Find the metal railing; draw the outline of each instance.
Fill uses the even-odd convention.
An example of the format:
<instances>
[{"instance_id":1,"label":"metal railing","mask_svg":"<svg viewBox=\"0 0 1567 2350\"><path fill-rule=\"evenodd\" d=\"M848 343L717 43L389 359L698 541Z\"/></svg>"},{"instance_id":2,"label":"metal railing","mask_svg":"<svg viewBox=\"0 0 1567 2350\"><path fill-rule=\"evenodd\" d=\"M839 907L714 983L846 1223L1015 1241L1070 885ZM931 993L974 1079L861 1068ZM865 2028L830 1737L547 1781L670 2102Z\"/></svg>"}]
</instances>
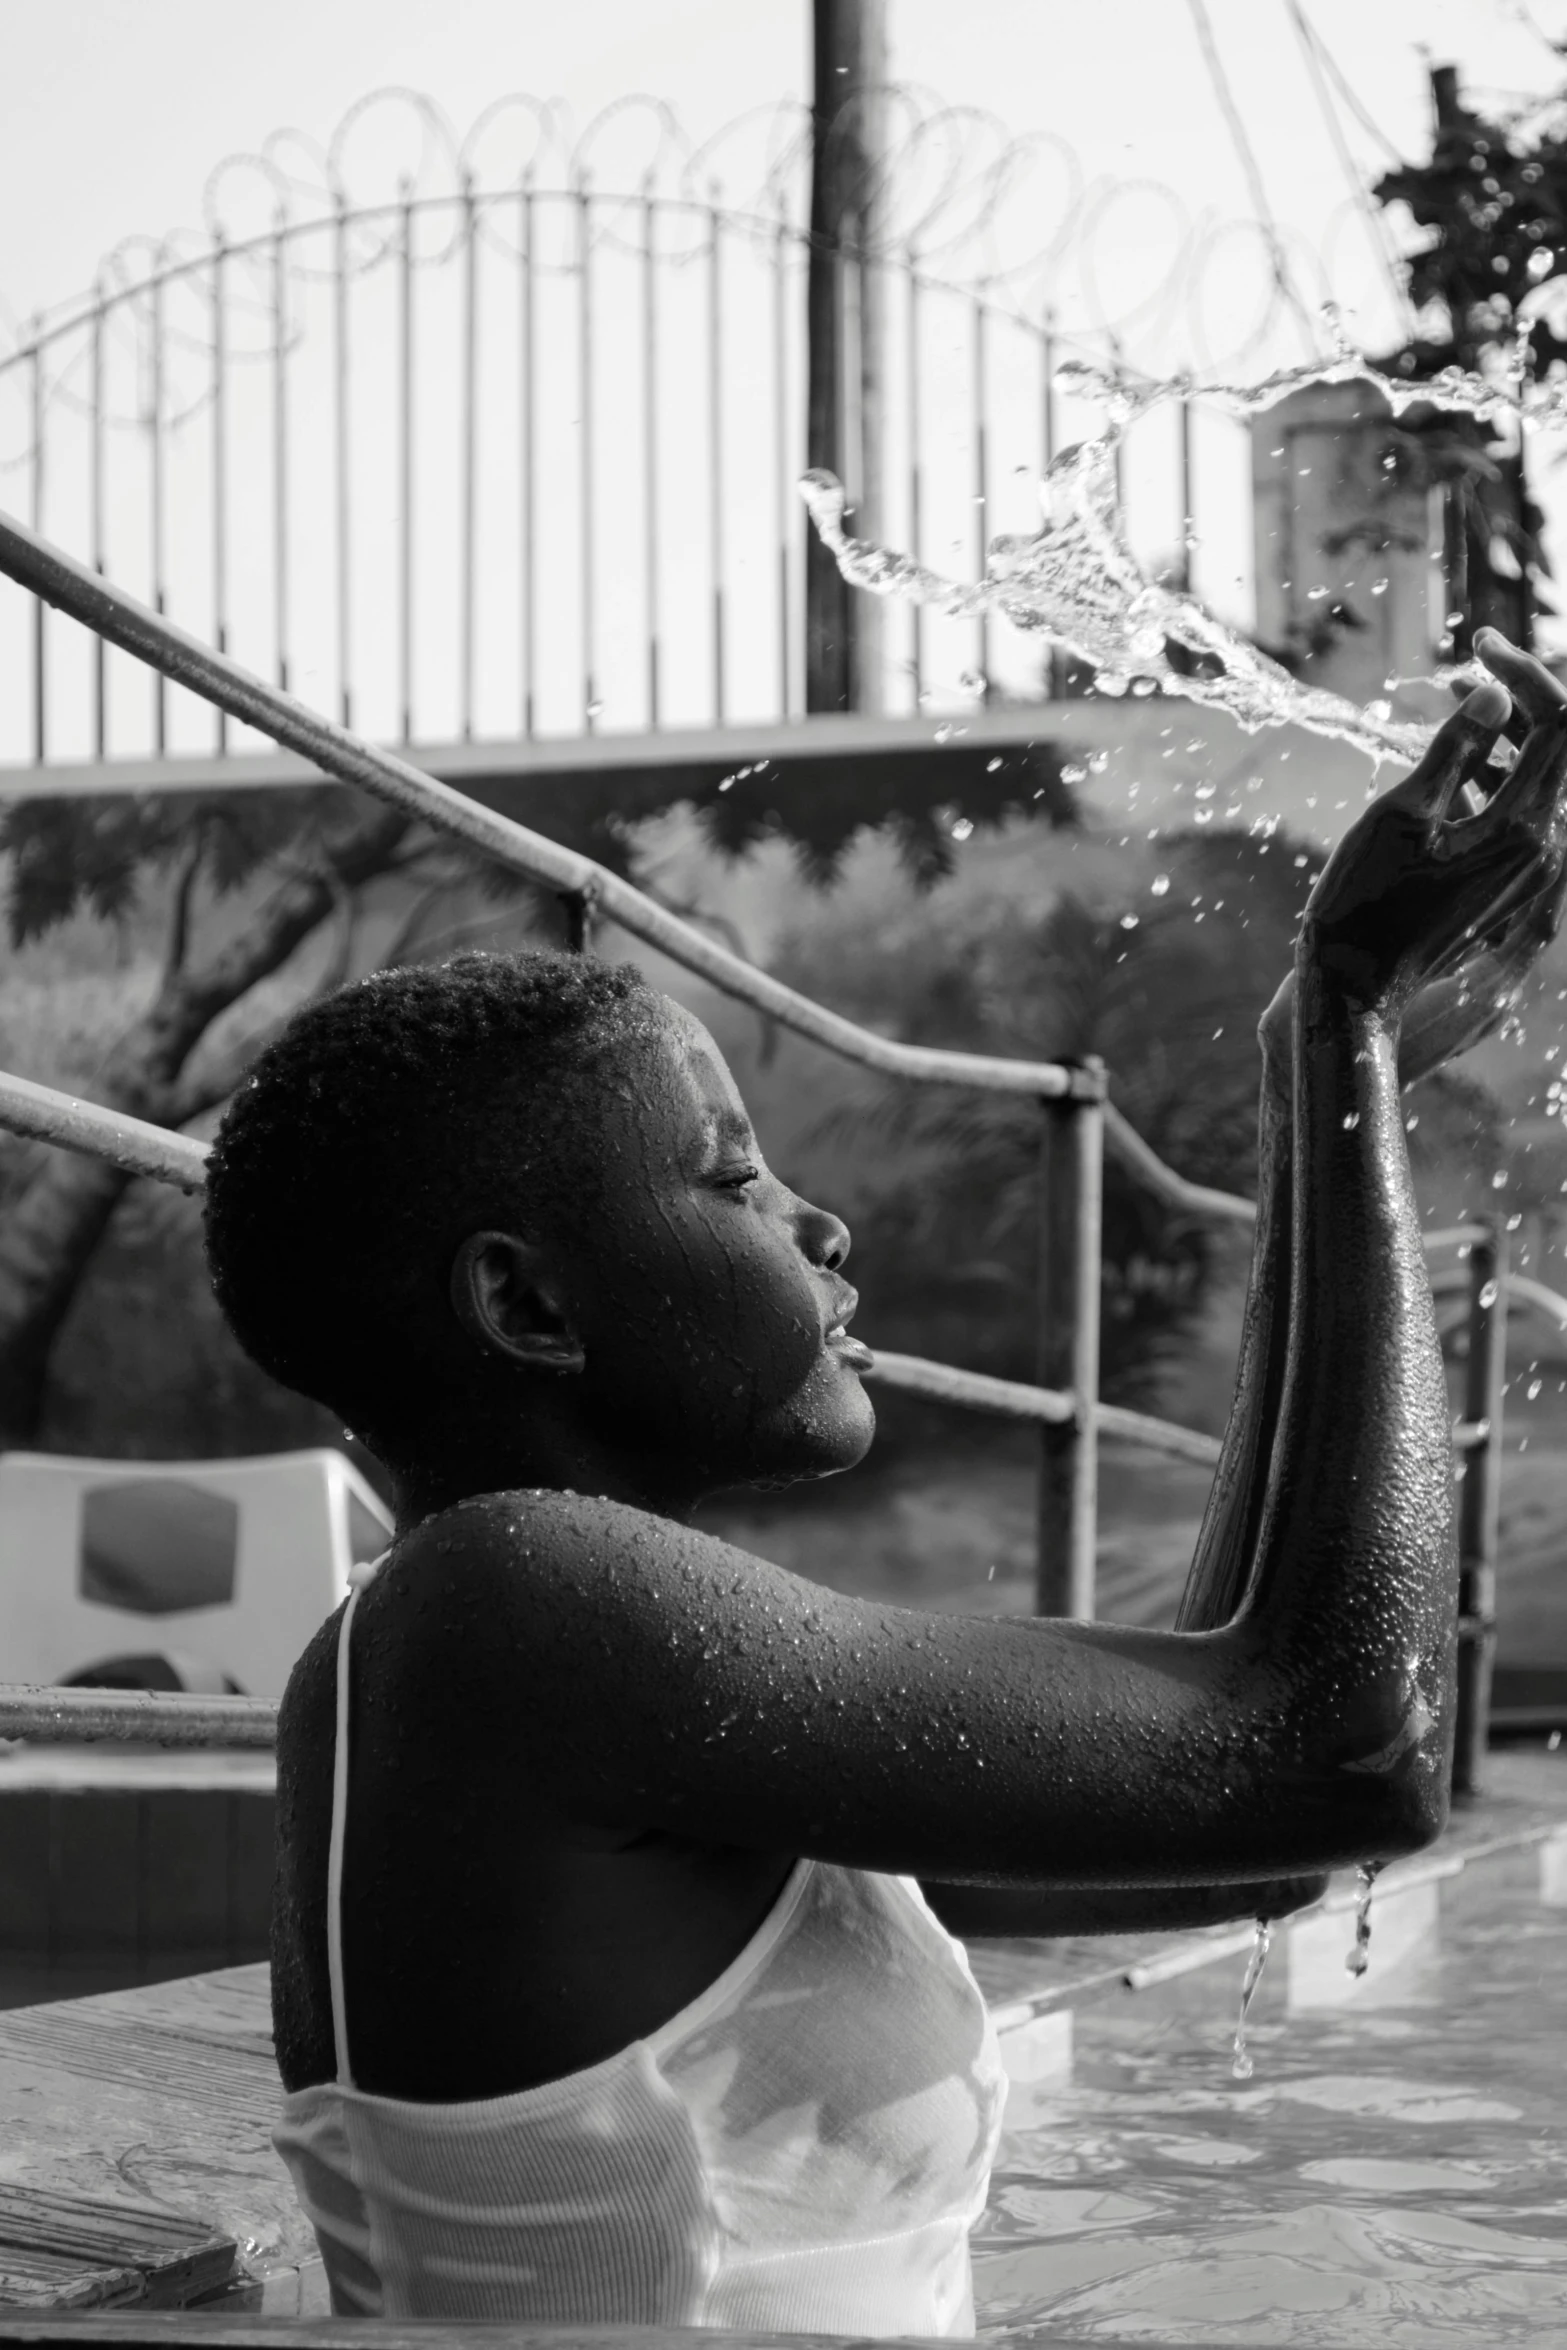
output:
<instances>
[{"instance_id":1,"label":"metal railing","mask_svg":"<svg viewBox=\"0 0 1567 2350\"><path fill-rule=\"evenodd\" d=\"M163 249L142 273L108 277L0 357L0 467L20 478L6 502L84 561L341 723L388 742L520 744L598 733L776 723L804 712L806 274L812 250L796 187L776 180L753 207L726 207L714 184L597 186L585 168L486 183L465 158L450 189L355 205L341 181L299 217L281 208L259 233ZM848 487L911 550L957 549L978 573L997 529L1038 527L1032 479L1096 414L1055 382L1069 354L1120 368L1115 333L1060 335L1046 276L968 275L927 222L901 242L836 255L847 316L882 320L873 421L858 432ZM109 767L119 758L227 763L246 741L160 677L146 695L101 642L56 629L38 604L0 612L0 664L15 681L0 712L0 766ZM1246 442L1244 422L1181 402L1137 429L1125 479L1132 535L1145 559L1189 572L1199 540L1218 603L1250 561L1249 518L1210 487ZM935 693L953 707L997 684L1028 701L1048 699L1056 666L1015 631L888 608L873 696L884 711L917 714Z\"/></svg>"},{"instance_id":2,"label":"metal railing","mask_svg":"<svg viewBox=\"0 0 1567 2350\"><path fill-rule=\"evenodd\" d=\"M744 962L601 866L468 799L388 752L369 745L185 634L20 524L0 516L0 571L116 646L339 779L405 810L575 903L584 937L590 915L604 916L733 997L853 1062L913 1080L1030 1095L1041 1103L1040 1383L1033 1387L893 1354L879 1357L877 1376L905 1391L1038 1424L1041 1438L1036 1603L1040 1614L1093 1616L1098 1443L1107 1438L1212 1465L1220 1453L1215 1438L1098 1399L1101 1171L1106 1149L1173 1208L1249 1226L1256 1217L1251 1202L1186 1181L1163 1164L1108 1103L1104 1065L1035 1064L905 1045L858 1026ZM1426 1248L1468 1250L1469 1388L1454 1444L1463 1457L1459 1788L1478 1785L1492 1656L1507 1272L1506 1220L1496 1217L1429 1235ZM273 1710L253 1701L0 1690L0 1735L45 1738L131 1737L180 1743L269 1743ZM0 1080L0 1125L193 1192L202 1185L207 1145L11 1075ZM1525 1288L1566 1327L1567 1302L1531 1282Z\"/></svg>"}]
</instances>

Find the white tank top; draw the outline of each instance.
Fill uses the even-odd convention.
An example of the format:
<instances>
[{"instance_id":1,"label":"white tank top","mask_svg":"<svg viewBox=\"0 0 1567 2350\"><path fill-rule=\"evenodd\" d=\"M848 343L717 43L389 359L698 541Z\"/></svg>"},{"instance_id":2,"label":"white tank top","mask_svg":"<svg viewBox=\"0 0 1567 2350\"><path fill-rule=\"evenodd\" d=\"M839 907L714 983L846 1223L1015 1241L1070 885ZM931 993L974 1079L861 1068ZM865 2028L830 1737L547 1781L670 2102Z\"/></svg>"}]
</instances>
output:
<instances>
[{"instance_id":1,"label":"white tank top","mask_svg":"<svg viewBox=\"0 0 1567 2350\"><path fill-rule=\"evenodd\" d=\"M357 1590L342 1617L328 1900L328 1949L338 2079L287 2095L273 2139L318 2236L335 2312L401 2318L502 2319L543 2324L629 2324L888 2336L973 2334L969 2229L984 2207L1006 2086L994 2032L962 1947L937 1921L915 1882L802 1859L754 1938L704 1994L655 2031L597 2065L510 2095L445 2105L370 2095L352 2085L341 1961L341 1873L348 1776L349 1637Z\"/></svg>"}]
</instances>

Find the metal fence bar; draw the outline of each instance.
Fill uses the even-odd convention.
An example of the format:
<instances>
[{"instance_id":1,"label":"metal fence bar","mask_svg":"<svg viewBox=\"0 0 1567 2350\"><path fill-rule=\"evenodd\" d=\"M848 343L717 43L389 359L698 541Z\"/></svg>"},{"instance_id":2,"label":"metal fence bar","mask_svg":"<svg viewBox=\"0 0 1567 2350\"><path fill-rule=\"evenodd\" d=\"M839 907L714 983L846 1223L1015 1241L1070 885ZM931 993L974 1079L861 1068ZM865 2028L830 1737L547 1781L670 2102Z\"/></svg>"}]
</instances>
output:
<instances>
[{"instance_id":1,"label":"metal fence bar","mask_svg":"<svg viewBox=\"0 0 1567 2350\"><path fill-rule=\"evenodd\" d=\"M413 640L412 615L414 536L414 470L413 447L414 397L413 330L414 317L413 268L413 205L410 181L403 180L400 205L401 220L399 332L399 469L398 650L400 695L400 740L407 745L413 738Z\"/></svg>"},{"instance_id":2,"label":"metal fence bar","mask_svg":"<svg viewBox=\"0 0 1567 2350\"><path fill-rule=\"evenodd\" d=\"M30 372L30 412L32 443L29 470L30 497L29 512L34 531L43 533L45 445L44 439L43 354L37 335L42 322L35 319ZM32 614L33 764L42 768L47 758L46 610L42 601L35 600Z\"/></svg>"},{"instance_id":3,"label":"metal fence bar","mask_svg":"<svg viewBox=\"0 0 1567 2350\"><path fill-rule=\"evenodd\" d=\"M1047 474L1057 455L1058 445L1056 372L1057 368L1057 348L1054 312L1047 307L1044 314L1040 343L1041 375L1041 473ZM1066 665L1061 650L1052 644L1045 654L1043 681L1049 699L1059 699L1065 691Z\"/></svg>"},{"instance_id":4,"label":"metal fence bar","mask_svg":"<svg viewBox=\"0 0 1567 2350\"><path fill-rule=\"evenodd\" d=\"M972 302L971 358L973 432L974 490L976 529L975 577L983 578L986 568L989 533L988 522L988 436L986 414L987 389L986 304L977 295ZM991 626L987 613L980 613L977 625L977 674L988 692L990 665Z\"/></svg>"},{"instance_id":5,"label":"metal fence bar","mask_svg":"<svg viewBox=\"0 0 1567 2350\"><path fill-rule=\"evenodd\" d=\"M284 237L280 228L275 241L273 259L273 368L272 372L274 535L274 634L277 683L286 694L290 689L288 574L290 549L287 352L287 290Z\"/></svg>"},{"instance_id":6,"label":"metal fence bar","mask_svg":"<svg viewBox=\"0 0 1567 2350\"><path fill-rule=\"evenodd\" d=\"M164 377L163 286L161 280L154 286L152 342L150 355L151 391L148 419L149 447L149 535L153 609L162 615L168 607L165 572L165 495L163 422L164 402ZM156 753L161 757L167 749L167 682L161 675L154 682L154 736Z\"/></svg>"},{"instance_id":7,"label":"metal fence bar","mask_svg":"<svg viewBox=\"0 0 1567 2350\"><path fill-rule=\"evenodd\" d=\"M211 554L212 575L213 639L221 654L228 651L228 590L226 533L227 497L227 363L225 289L227 249L220 235L213 246L212 267L213 340L212 345L212 429L211 452L213 508ZM221 757L228 751L229 713L217 708L217 751Z\"/></svg>"},{"instance_id":8,"label":"metal fence bar","mask_svg":"<svg viewBox=\"0 0 1567 2350\"><path fill-rule=\"evenodd\" d=\"M589 735L595 731L598 708L595 662L595 513L592 290L591 285L591 194L585 178L576 187L579 246L579 412L580 609L583 727Z\"/></svg>"},{"instance_id":9,"label":"metal fence bar","mask_svg":"<svg viewBox=\"0 0 1567 2350\"><path fill-rule=\"evenodd\" d=\"M461 197L464 241L463 336L460 633L460 737L465 742L473 740L474 721L477 584L477 519L478 251L476 207L472 171L464 171Z\"/></svg>"},{"instance_id":10,"label":"metal fence bar","mask_svg":"<svg viewBox=\"0 0 1567 2350\"><path fill-rule=\"evenodd\" d=\"M1470 1291L1464 1417L1484 1429L1484 1438L1468 1450L1458 1509L1459 1568L1457 1708L1452 1786L1455 1795L1474 1796L1482 1791L1496 1634L1495 1605L1507 1319L1508 1244L1504 1217L1487 1218L1484 1236L1472 1243L1469 1261Z\"/></svg>"},{"instance_id":11,"label":"metal fence bar","mask_svg":"<svg viewBox=\"0 0 1567 2350\"><path fill-rule=\"evenodd\" d=\"M655 731L660 724L659 529L658 469L659 440L656 211L649 181L643 190L641 286L643 348L644 590L646 641L646 683L648 727Z\"/></svg>"},{"instance_id":12,"label":"metal fence bar","mask_svg":"<svg viewBox=\"0 0 1567 2350\"><path fill-rule=\"evenodd\" d=\"M909 551L914 562L921 562L923 532L921 442L922 423L920 393L921 373L919 345L921 287L915 252L910 247L906 259L906 343L905 392L908 453ZM916 602L912 607L911 669L916 710L923 698L925 636L923 607Z\"/></svg>"},{"instance_id":13,"label":"metal fence bar","mask_svg":"<svg viewBox=\"0 0 1567 2350\"><path fill-rule=\"evenodd\" d=\"M799 502L794 495L789 432L786 225L781 215L774 230L772 258L772 343L774 367L775 489L775 529L777 545L778 626L777 631L778 679L777 707L780 719L788 718L791 706L791 662L792 658L790 532L798 526Z\"/></svg>"},{"instance_id":14,"label":"metal fence bar","mask_svg":"<svg viewBox=\"0 0 1567 2350\"><path fill-rule=\"evenodd\" d=\"M100 577L107 573L105 494L105 352L104 319L100 284L99 299L93 311L91 334L91 370L90 535L92 567ZM105 759L107 742L107 692L106 647L102 637L94 635L92 707L94 754L100 764Z\"/></svg>"},{"instance_id":15,"label":"metal fence bar","mask_svg":"<svg viewBox=\"0 0 1567 2350\"><path fill-rule=\"evenodd\" d=\"M724 517L724 425L722 379L722 286L721 217L716 201L709 202L708 293L709 552L712 610L713 707L715 724L723 725L726 714Z\"/></svg>"},{"instance_id":16,"label":"metal fence bar","mask_svg":"<svg viewBox=\"0 0 1567 2350\"><path fill-rule=\"evenodd\" d=\"M1036 1611L1042 1615L1088 1620L1094 1615L1097 1500L1097 1426L1101 1257L1104 1064L1089 1059L1082 1074L1098 1086L1098 1098L1045 1102L1040 1163L1041 1203L1037 1301L1040 1386L1070 1392L1074 1408L1070 1421L1047 1422L1041 1429L1037 1521Z\"/></svg>"},{"instance_id":17,"label":"metal fence bar","mask_svg":"<svg viewBox=\"0 0 1567 2350\"><path fill-rule=\"evenodd\" d=\"M523 739L534 739L536 574L534 494L535 484L535 416L534 383L535 354L534 199L530 173L524 172L519 193L520 219L519 254L519 650Z\"/></svg>"},{"instance_id":18,"label":"metal fence bar","mask_svg":"<svg viewBox=\"0 0 1567 2350\"><path fill-rule=\"evenodd\" d=\"M339 720L345 728L353 725L351 599L352 517L349 411L350 373L350 322L346 207L340 191L336 200L333 264L333 297L335 353L334 382L334 477L336 493L335 570L335 621L337 648Z\"/></svg>"},{"instance_id":19,"label":"metal fence bar","mask_svg":"<svg viewBox=\"0 0 1567 2350\"><path fill-rule=\"evenodd\" d=\"M1180 524L1179 586L1185 592L1191 592L1193 578L1195 493L1194 485L1193 405L1189 395L1183 395L1178 406L1178 453Z\"/></svg>"}]
</instances>

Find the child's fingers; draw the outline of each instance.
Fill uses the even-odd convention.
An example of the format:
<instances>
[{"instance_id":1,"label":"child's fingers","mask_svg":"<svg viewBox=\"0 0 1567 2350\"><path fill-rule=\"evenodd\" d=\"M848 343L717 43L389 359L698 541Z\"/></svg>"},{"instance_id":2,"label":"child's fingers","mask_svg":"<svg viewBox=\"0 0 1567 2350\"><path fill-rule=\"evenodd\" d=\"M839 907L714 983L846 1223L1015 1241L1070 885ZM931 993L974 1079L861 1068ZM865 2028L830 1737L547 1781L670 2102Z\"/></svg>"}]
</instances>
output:
<instances>
[{"instance_id":1,"label":"child's fingers","mask_svg":"<svg viewBox=\"0 0 1567 2350\"><path fill-rule=\"evenodd\" d=\"M1556 815L1567 786L1567 695L1563 695L1550 717L1535 724L1513 768L1498 783L1480 815L1472 820L1478 825L1504 826L1518 823L1537 826Z\"/></svg>"},{"instance_id":2,"label":"child's fingers","mask_svg":"<svg viewBox=\"0 0 1567 2350\"><path fill-rule=\"evenodd\" d=\"M1509 691L1533 725L1553 719L1567 704L1567 690L1540 661L1511 643L1494 628L1484 627L1475 633L1474 654Z\"/></svg>"},{"instance_id":3,"label":"child's fingers","mask_svg":"<svg viewBox=\"0 0 1567 2350\"><path fill-rule=\"evenodd\" d=\"M1506 690L1494 681L1487 681L1470 692L1460 707L1440 728L1418 768L1389 794L1417 812L1433 818L1442 817L1473 770L1487 761L1512 707Z\"/></svg>"},{"instance_id":4,"label":"child's fingers","mask_svg":"<svg viewBox=\"0 0 1567 2350\"><path fill-rule=\"evenodd\" d=\"M1516 749L1521 749L1527 737L1532 721L1521 703L1509 695L1509 712L1501 731ZM1477 686L1472 664L1466 674L1451 681L1449 690L1455 700L1461 704Z\"/></svg>"}]
</instances>

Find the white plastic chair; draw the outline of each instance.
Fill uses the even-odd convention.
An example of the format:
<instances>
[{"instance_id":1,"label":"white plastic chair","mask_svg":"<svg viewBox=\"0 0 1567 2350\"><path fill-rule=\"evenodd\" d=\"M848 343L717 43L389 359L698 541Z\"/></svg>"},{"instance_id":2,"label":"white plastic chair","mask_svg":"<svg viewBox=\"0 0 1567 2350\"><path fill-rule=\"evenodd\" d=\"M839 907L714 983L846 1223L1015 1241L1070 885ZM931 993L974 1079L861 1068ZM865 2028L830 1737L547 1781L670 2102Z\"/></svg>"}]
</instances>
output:
<instances>
[{"instance_id":1,"label":"white plastic chair","mask_svg":"<svg viewBox=\"0 0 1567 2350\"><path fill-rule=\"evenodd\" d=\"M313 1631L348 1594L350 1567L385 1550L393 1533L387 1510L352 1462L333 1449L320 1448L273 1456L187 1462L115 1461L19 1452L0 1455L0 1682L57 1684L74 1678L97 1679L118 1659L166 1659L163 1684L276 1698Z\"/></svg>"}]
</instances>

